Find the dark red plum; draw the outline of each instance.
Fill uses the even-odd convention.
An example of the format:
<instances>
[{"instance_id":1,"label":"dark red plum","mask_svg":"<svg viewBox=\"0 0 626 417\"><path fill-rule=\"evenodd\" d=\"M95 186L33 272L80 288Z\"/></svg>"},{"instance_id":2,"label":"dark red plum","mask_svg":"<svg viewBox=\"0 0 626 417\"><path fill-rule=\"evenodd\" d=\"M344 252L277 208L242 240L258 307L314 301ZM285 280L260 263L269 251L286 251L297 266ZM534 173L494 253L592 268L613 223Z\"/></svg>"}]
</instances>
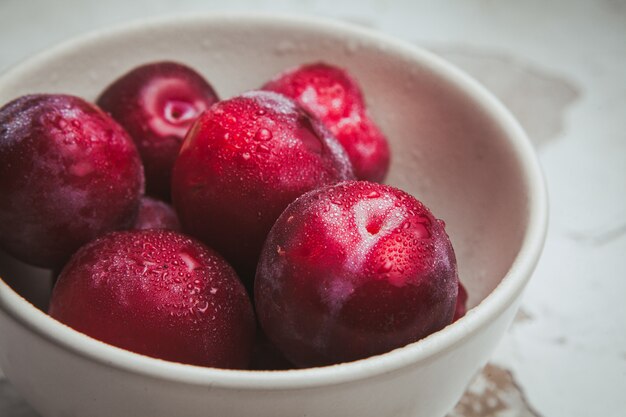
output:
<instances>
[{"instance_id":1,"label":"dark red plum","mask_svg":"<svg viewBox=\"0 0 626 417\"><path fill-rule=\"evenodd\" d=\"M139 210L137 218L132 228L133 229L141 230L148 229L167 229L177 231L181 229L179 221L175 211L170 205L164 202L144 195L140 200Z\"/></svg>"},{"instance_id":2,"label":"dark red plum","mask_svg":"<svg viewBox=\"0 0 626 417\"><path fill-rule=\"evenodd\" d=\"M167 360L196 365L225 368L245 368L249 363L255 330L255 321L251 304L244 288L234 271L219 254L197 241L179 233L165 230L143 230L110 233L82 247L63 270L53 290L49 311L51 316L73 328L101 341L138 353Z\"/></svg>"},{"instance_id":3,"label":"dark red plum","mask_svg":"<svg viewBox=\"0 0 626 417\"><path fill-rule=\"evenodd\" d=\"M21 97L0 108L0 235L0 246L15 257L34 265L57 269L83 244L108 231L129 228L134 222L144 185L143 169L136 147L126 132L111 118L97 107L75 96L40 94Z\"/></svg>"},{"instance_id":4,"label":"dark red plum","mask_svg":"<svg viewBox=\"0 0 626 417\"><path fill-rule=\"evenodd\" d=\"M364 358L404 346L441 329L452 322L457 299L458 281L456 262L453 248L441 222L419 201L405 192L389 186L366 182L345 182L307 193L296 200L283 212L271 230L260 257L255 284L255 301L258 320L268 337L292 363L299 367L322 366Z\"/></svg>"},{"instance_id":5,"label":"dark red plum","mask_svg":"<svg viewBox=\"0 0 626 417\"><path fill-rule=\"evenodd\" d=\"M458 294L454 317L453 316L453 321L456 321L461 318L466 314L467 310L467 304L468 294L463 284L459 280L458 290Z\"/></svg>"},{"instance_id":6,"label":"dark red plum","mask_svg":"<svg viewBox=\"0 0 626 417\"><path fill-rule=\"evenodd\" d=\"M168 201L170 196L171 169L178 154L182 141L188 130L199 114L218 101L217 95L210 84L199 74L190 67L174 62L155 62L138 67L125 74L108 86L98 99L97 104L112 115L129 133L136 143L145 167L147 193Z\"/></svg>"},{"instance_id":7,"label":"dark red plum","mask_svg":"<svg viewBox=\"0 0 626 417\"><path fill-rule=\"evenodd\" d=\"M313 119L288 98L272 92L251 92L218 103L201 115L187 136L173 170L172 198L184 231L197 237L222 254L235 268L248 287L252 284L261 247L272 225L288 204L303 193L322 186L353 178L352 168L346 154L331 133L318 121Z\"/></svg>"},{"instance_id":8,"label":"dark red plum","mask_svg":"<svg viewBox=\"0 0 626 417\"><path fill-rule=\"evenodd\" d=\"M334 134L345 149L352 163L357 179L379 182L383 181L389 168L390 160L390 152L387 140L370 116L360 87L354 78L345 69L323 63L313 63L289 70L281 74L263 86L263 89L274 91L294 99L308 111L320 119Z\"/></svg>"}]
</instances>

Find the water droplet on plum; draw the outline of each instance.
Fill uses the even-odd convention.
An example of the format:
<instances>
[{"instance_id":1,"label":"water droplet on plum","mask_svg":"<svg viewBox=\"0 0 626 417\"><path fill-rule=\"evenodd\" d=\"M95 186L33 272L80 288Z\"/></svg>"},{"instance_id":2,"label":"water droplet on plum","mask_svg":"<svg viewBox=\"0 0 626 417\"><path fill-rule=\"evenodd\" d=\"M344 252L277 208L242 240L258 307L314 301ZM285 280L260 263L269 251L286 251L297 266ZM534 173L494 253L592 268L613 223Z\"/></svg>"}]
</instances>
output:
<instances>
[{"instance_id":1,"label":"water droplet on plum","mask_svg":"<svg viewBox=\"0 0 626 417\"><path fill-rule=\"evenodd\" d=\"M254 136L254 139L258 141L266 141L271 140L273 136L272 132L268 129L264 128L259 128L256 132Z\"/></svg>"}]
</instances>

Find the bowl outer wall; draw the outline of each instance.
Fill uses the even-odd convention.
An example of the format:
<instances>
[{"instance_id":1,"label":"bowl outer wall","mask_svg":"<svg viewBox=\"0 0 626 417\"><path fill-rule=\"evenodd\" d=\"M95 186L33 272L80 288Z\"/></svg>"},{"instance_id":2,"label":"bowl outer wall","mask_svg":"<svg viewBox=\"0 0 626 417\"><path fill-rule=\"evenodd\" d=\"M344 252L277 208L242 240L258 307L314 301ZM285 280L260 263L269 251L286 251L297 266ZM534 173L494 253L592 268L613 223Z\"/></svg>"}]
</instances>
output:
<instances>
[{"instance_id":1,"label":"bowl outer wall","mask_svg":"<svg viewBox=\"0 0 626 417\"><path fill-rule=\"evenodd\" d=\"M92 34L48 50L19 65L0 78L0 97L16 89L35 68L60 59L82 49L129 36L138 39L158 30L181 32L182 28L204 26L213 31L229 31L228 27L242 27L249 31L277 28L286 32L306 31L337 39L349 52L356 44L360 48L378 48L382 54L400 55L404 59L436 72L444 79L465 92L481 108L492 116L506 133L511 148L519 159L524 183L528 194L528 221L520 251L501 283L461 321L419 342L375 358L324 368L279 372L256 372L209 369L165 362L124 351L91 339L54 321L0 282L0 365L25 397L44 415L62 415L63 411L95 416L94 409L109 415L164 415L170 406L184 407L185 415L228 410L231 415L243 415L252 411L258 415L292 415L296 409L304 415L328 415L329 410L361 410L360 415L410 415L438 415L450 408L458 398L470 377L484 362L514 315L520 295L536 264L545 238L547 201L543 179L531 146L518 124L496 100L473 80L428 52L381 34L341 23L291 16L227 15L152 20ZM286 54L293 45L285 43L279 46ZM33 87L50 80L33 80Z\"/></svg>"}]
</instances>

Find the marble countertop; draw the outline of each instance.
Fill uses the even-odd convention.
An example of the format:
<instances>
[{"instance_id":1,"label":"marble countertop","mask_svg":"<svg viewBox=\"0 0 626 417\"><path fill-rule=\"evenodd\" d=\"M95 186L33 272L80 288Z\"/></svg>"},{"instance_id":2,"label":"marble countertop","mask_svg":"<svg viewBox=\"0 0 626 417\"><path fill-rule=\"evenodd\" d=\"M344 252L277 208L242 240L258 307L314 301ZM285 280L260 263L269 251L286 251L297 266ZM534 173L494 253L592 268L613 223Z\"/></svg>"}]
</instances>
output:
<instances>
[{"instance_id":1,"label":"marble countertop","mask_svg":"<svg viewBox=\"0 0 626 417\"><path fill-rule=\"evenodd\" d=\"M543 257L524 296L521 311L490 361L449 417L618 417L626 414L626 233L626 0L575 1L539 1L511 2L487 0L428 2L424 1L358 0L337 1L321 0L278 1L154 0L91 2L77 0L39 1L0 0L0 71L49 45L89 30L145 16L218 10L289 11L338 18L386 32L436 52L468 72L499 97L519 119L533 141L545 170L550 196L550 227ZM0 372L0 417L33 417L37 414L26 404Z\"/></svg>"}]
</instances>

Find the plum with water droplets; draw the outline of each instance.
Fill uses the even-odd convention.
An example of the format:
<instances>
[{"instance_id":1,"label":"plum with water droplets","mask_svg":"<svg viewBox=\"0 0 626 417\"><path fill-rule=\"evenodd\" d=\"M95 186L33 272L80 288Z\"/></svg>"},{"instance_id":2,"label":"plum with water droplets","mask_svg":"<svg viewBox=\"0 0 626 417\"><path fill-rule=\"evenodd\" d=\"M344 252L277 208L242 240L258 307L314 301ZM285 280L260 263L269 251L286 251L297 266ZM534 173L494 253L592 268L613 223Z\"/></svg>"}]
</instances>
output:
<instances>
[{"instance_id":1,"label":"plum with water droplets","mask_svg":"<svg viewBox=\"0 0 626 417\"><path fill-rule=\"evenodd\" d=\"M357 179L379 182L383 181L389 168L390 160L390 153L387 139L375 123L369 113L360 87L354 78L344 69L324 63L312 63L288 70L278 75L262 87L264 89L281 93L296 100L300 105L323 122L337 138L346 151L352 163Z\"/></svg>"},{"instance_id":2,"label":"plum with water droplets","mask_svg":"<svg viewBox=\"0 0 626 417\"><path fill-rule=\"evenodd\" d=\"M457 299L458 277L454 251L442 224L421 202L401 190L376 183L349 181L307 193L290 204L271 229L260 258L255 283L255 303L259 322L270 340L298 367L320 366L355 360L386 352L418 340L441 329L452 322Z\"/></svg>"},{"instance_id":3,"label":"plum with water droplets","mask_svg":"<svg viewBox=\"0 0 626 417\"><path fill-rule=\"evenodd\" d=\"M0 108L0 223L0 246L14 256L30 264L51 268L59 268L79 247L103 233L131 227L137 214L139 199L144 187L143 167L136 148L129 136L114 120L98 108L78 97L67 95L40 94L23 96Z\"/></svg>"},{"instance_id":4,"label":"plum with water droplets","mask_svg":"<svg viewBox=\"0 0 626 417\"><path fill-rule=\"evenodd\" d=\"M197 241L174 231L162 230L112 232L82 247L64 268L53 290L49 311L52 317L81 332L112 345L149 356L189 364L225 368L246 368L249 362L255 331L255 321L251 303L243 286L234 271L219 254Z\"/></svg>"},{"instance_id":5,"label":"plum with water droplets","mask_svg":"<svg viewBox=\"0 0 626 417\"><path fill-rule=\"evenodd\" d=\"M171 170L183 140L190 126L200 114L218 100L218 96L212 87L203 77L190 67L174 62L165 61L146 64L138 67L123 75L106 88L97 100L99 106L110 113L129 133L135 142L141 155L146 170L146 187L148 193L164 200L170 200Z\"/></svg>"},{"instance_id":6,"label":"plum with water droplets","mask_svg":"<svg viewBox=\"0 0 626 417\"><path fill-rule=\"evenodd\" d=\"M293 101L279 94L263 91L254 91L220 102L213 106L196 121L186 138L173 170L172 198L184 231L199 238L222 254L235 268L244 282L251 286L262 245L272 225L288 204L303 193L322 186L354 178L349 160L339 144L330 132L296 105Z\"/></svg>"}]
</instances>

